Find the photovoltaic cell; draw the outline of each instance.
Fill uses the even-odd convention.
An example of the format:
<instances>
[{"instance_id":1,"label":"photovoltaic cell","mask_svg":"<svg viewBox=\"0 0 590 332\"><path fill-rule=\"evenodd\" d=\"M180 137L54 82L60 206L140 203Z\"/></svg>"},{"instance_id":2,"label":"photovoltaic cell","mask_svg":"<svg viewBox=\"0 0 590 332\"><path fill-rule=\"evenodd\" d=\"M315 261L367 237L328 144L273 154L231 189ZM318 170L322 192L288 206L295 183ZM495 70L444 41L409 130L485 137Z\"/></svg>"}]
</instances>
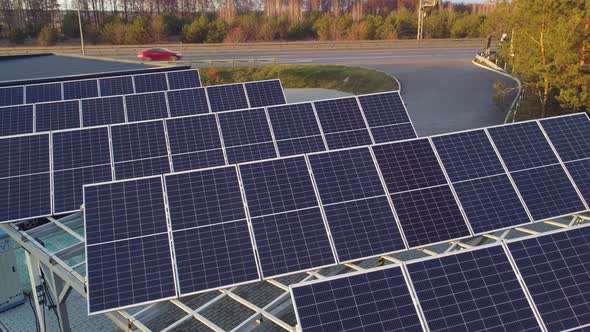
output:
<instances>
[{"instance_id":1,"label":"photovoltaic cell","mask_svg":"<svg viewBox=\"0 0 590 332\"><path fill-rule=\"evenodd\" d=\"M122 123L126 122L123 96L117 97L106 97L90 99L85 99L81 101L82 105L82 118L83 126L86 127L111 124Z\"/></svg>"},{"instance_id":2,"label":"photovoltaic cell","mask_svg":"<svg viewBox=\"0 0 590 332\"><path fill-rule=\"evenodd\" d=\"M70 81L63 82L63 86L64 100L88 98L99 97L98 88L98 82L95 78L90 80Z\"/></svg>"},{"instance_id":3,"label":"photovoltaic cell","mask_svg":"<svg viewBox=\"0 0 590 332\"><path fill-rule=\"evenodd\" d=\"M168 117L168 113L166 101L166 97L164 92L155 93L137 94L125 96L125 101L128 121L131 122L155 119L162 119Z\"/></svg>"},{"instance_id":4,"label":"photovoltaic cell","mask_svg":"<svg viewBox=\"0 0 590 332\"><path fill-rule=\"evenodd\" d=\"M565 162L582 159L590 158L590 122L586 113L580 113L570 116L559 117L540 120L542 126L562 160Z\"/></svg>"},{"instance_id":5,"label":"photovoltaic cell","mask_svg":"<svg viewBox=\"0 0 590 332\"><path fill-rule=\"evenodd\" d=\"M557 159L542 131L536 122L527 122L491 128L488 130L501 156L510 172L558 163Z\"/></svg>"},{"instance_id":6,"label":"photovoltaic cell","mask_svg":"<svg viewBox=\"0 0 590 332\"><path fill-rule=\"evenodd\" d=\"M168 81L169 88L170 90L190 88L201 87L200 80L198 70L184 70L182 71L172 71L166 73Z\"/></svg>"},{"instance_id":7,"label":"photovoltaic cell","mask_svg":"<svg viewBox=\"0 0 590 332\"><path fill-rule=\"evenodd\" d=\"M51 103L35 104L35 113L36 131L39 132L73 128L78 128L81 126L80 119L80 106L79 101L75 100L70 101L56 102Z\"/></svg>"},{"instance_id":8,"label":"photovoltaic cell","mask_svg":"<svg viewBox=\"0 0 590 332\"><path fill-rule=\"evenodd\" d=\"M590 179L590 159L585 159L566 163L566 167L584 199L588 202L590 201L590 181L587 180Z\"/></svg>"},{"instance_id":9,"label":"photovoltaic cell","mask_svg":"<svg viewBox=\"0 0 590 332\"><path fill-rule=\"evenodd\" d=\"M390 267L385 269L306 284L294 285L291 289L298 320L298 324L303 331L363 331L367 332L380 331L423 331L413 300L400 267Z\"/></svg>"},{"instance_id":10,"label":"photovoltaic cell","mask_svg":"<svg viewBox=\"0 0 590 332\"><path fill-rule=\"evenodd\" d=\"M371 139L358 104L355 97L345 98L315 102L314 103L329 149L337 149L355 146L368 145L372 143Z\"/></svg>"},{"instance_id":11,"label":"photovoltaic cell","mask_svg":"<svg viewBox=\"0 0 590 332\"><path fill-rule=\"evenodd\" d=\"M335 263L328 236L305 159L301 157L294 157L250 164L240 165L240 172L247 202L262 273L265 278L325 266Z\"/></svg>"},{"instance_id":12,"label":"photovoltaic cell","mask_svg":"<svg viewBox=\"0 0 590 332\"><path fill-rule=\"evenodd\" d=\"M232 84L230 85L209 86L206 89L212 112L216 112L249 108L248 102L244 88L242 84Z\"/></svg>"},{"instance_id":13,"label":"photovoltaic cell","mask_svg":"<svg viewBox=\"0 0 590 332\"><path fill-rule=\"evenodd\" d=\"M590 324L590 264L590 228L585 227L508 243L508 247L527 288L532 297L548 331L563 331Z\"/></svg>"},{"instance_id":14,"label":"photovoltaic cell","mask_svg":"<svg viewBox=\"0 0 590 332\"><path fill-rule=\"evenodd\" d=\"M115 178L119 180L123 179L140 177L152 175L169 173L170 171L163 121L152 121L139 123L113 126L111 128L111 134L113 150L113 157L115 165Z\"/></svg>"},{"instance_id":15,"label":"photovoltaic cell","mask_svg":"<svg viewBox=\"0 0 590 332\"><path fill-rule=\"evenodd\" d=\"M210 112L209 111L206 94L204 88L197 88L193 89L181 90L167 92L168 103L171 117L175 117L187 115L205 114Z\"/></svg>"},{"instance_id":16,"label":"photovoltaic cell","mask_svg":"<svg viewBox=\"0 0 590 332\"><path fill-rule=\"evenodd\" d=\"M156 73L152 74L148 74L134 75L133 77L135 88L136 93L152 92L159 91L164 91L168 89L166 77L166 73Z\"/></svg>"},{"instance_id":17,"label":"photovoltaic cell","mask_svg":"<svg viewBox=\"0 0 590 332\"><path fill-rule=\"evenodd\" d=\"M276 157L276 152L271 133L264 109L254 109L245 111L221 113L218 116L228 161L231 164L257 160L267 159Z\"/></svg>"},{"instance_id":18,"label":"photovoltaic cell","mask_svg":"<svg viewBox=\"0 0 590 332\"><path fill-rule=\"evenodd\" d=\"M274 135L277 142L278 149L281 156L287 156L326 150L319 126L311 103L302 103L273 107L269 107L268 112L269 118L272 125Z\"/></svg>"},{"instance_id":19,"label":"photovoltaic cell","mask_svg":"<svg viewBox=\"0 0 590 332\"><path fill-rule=\"evenodd\" d=\"M49 134L40 134L38 135L23 136L0 139L0 153L3 157L0 161L0 206L0 222L13 221L51 215L51 199L49 153Z\"/></svg>"},{"instance_id":20,"label":"photovoltaic cell","mask_svg":"<svg viewBox=\"0 0 590 332\"><path fill-rule=\"evenodd\" d=\"M189 117L166 120L167 129L174 170L176 172L180 171L220 166L225 164L223 152L216 120L214 115Z\"/></svg>"},{"instance_id":21,"label":"photovoltaic cell","mask_svg":"<svg viewBox=\"0 0 590 332\"><path fill-rule=\"evenodd\" d=\"M33 105L22 105L18 106L8 106L0 108L0 136L5 136L29 133L33 133Z\"/></svg>"},{"instance_id":22,"label":"photovoltaic cell","mask_svg":"<svg viewBox=\"0 0 590 332\"><path fill-rule=\"evenodd\" d=\"M280 81L281 80L271 80L269 81L249 82L245 84L248 99L252 108L257 107L287 104Z\"/></svg>"},{"instance_id":23,"label":"photovoltaic cell","mask_svg":"<svg viewBox=\"0 0 590 332\"><path fill-rule=\"evenodd\" d=\"M376 143L390 142L407 139L416 138L417 136L411 124L411 122L398 92L388 92L386 93L376 94L358 97L364 113Z\"/></svg>"},{"instance_id":24,"label":"photovoltaic cell","mask_svg":"<svg viewBox=\"0 0 590 332\"><path fill-rule=\"evenodd\" d=\"M495 246L407 264L408 271L427 324L430 331L541 331L539 324L511 265L501 246Z\"/></svg>"},{"instance_id":25,"label":"photovoltaic cell","mask_svg":"<svg viewBox=\"0 0 590 332\"><path fill-rule=\"evenodd\" d=\"M52 133L54 192L54 213L63 213L78 210L83 202L83 185L88 184L112 181L110 158L108 127L80 130Z\"/></svg>"},{"instance_id":26,"label":"photovoltaic cell","mask_svg":"<svg viewBox=\"0 0 590 332\"><path fill-rule=\"evenodd\" d=\"M0 106L6 106L19 105L24 103L24 87L19 86L17 87L10 87L0 88Z\"/></svg>"},{"instance_id":27,"label":"photovoltaic cell","mask_svg":"<svg viewBox=\"0 0 590 332\"><path fill-rule=\"evenodd\" d=\"M132 76L121 76L117 77L105 78L99 79L100 90L101 96L108 96L119 95L134 94L133 81Z\"/></svg>"},{"instance_id":28,"label":"photovoltaic cell","mask_svg":"<svg viewBox=\"0 0 590 332\"><path fill-rule=\"evenodd\" d=\"M28 104L33 103L55 101L62 100L62 87L61 83L47 83L49 84L27 85L26 88L26 103Z\"/></svg>"}]
</instances>

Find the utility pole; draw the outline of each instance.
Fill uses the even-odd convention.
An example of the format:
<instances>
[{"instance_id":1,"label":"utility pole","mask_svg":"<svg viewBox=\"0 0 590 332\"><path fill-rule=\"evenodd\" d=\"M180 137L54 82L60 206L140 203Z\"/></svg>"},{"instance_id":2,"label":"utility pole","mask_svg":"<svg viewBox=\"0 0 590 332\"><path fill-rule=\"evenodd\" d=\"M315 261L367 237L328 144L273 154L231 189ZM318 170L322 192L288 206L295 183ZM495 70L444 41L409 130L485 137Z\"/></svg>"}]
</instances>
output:
<instances>
[{"instance_id":1,"label":"utility pole","mask_svg":"<svg viewBox=\"0 0 590 332\"><path fill-rule=\"evenodd\" d=\"M85 48L83 34L83 30L81 17L81 13L80 6L81 8L80 1L80 0L77 1L78 7L78 17L80 33L81 44L81 48L82 56L85 56Z\"/></svg>"},{"instance_id":2,"label":"utility pole","mask_svg":"<svg viewBox=\"0 0 590 332\"><path fill-rule=\"evenodd\" d=\"M424 20L426 16L426 11L425 11L427 7L434 7L442 0L430 0L433 2L429 4L429 0L420 0L418 8L418 23L417 40L419 41L423 39L423 32Z\"/></svg>"}]
</instances>

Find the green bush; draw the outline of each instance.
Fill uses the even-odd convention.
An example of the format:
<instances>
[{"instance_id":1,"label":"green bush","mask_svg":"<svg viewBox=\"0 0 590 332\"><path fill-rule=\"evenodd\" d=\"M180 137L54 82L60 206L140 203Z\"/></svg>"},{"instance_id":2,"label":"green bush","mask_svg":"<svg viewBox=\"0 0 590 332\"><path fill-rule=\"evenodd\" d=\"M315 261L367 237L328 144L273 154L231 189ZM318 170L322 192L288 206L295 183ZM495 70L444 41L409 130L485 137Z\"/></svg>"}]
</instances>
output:
<instances>
[{"instance_id":1,"label":"green bush","mask_svg":"<svg viewBox=\"0 0 590 332\"><path fill-rule=\"evenodd\" d=\"M121 45L125 44L126 36L126 25L119 20L114 20L114 21L106 24L103 29L102 34L103 39L104 39L112 44L117 45Z\"/></svg>"},{"instance_id":2,"label":"green bush","mask_svg":"<svg viewBox=\"0 0 590 332\"><path fill-rule=\"evenodd\" d=\"M25 42L26 36L25 32L21 29L13 27L12 26L9 30L8 35L9 41L12 43L21 44Z\"/></svg>"},{"instance_id":3,"label":"green bush","mask_svg":"<svg viewBox=\"0 0 590 332\"><path fill-rule=\"evenodd\" d=\"M159 16L154 17L151 22L151 29L153 36L154 41L159 42L165 41L167 38L169 34L169 30L167 22L165 17L161 15L157 15Z\"/></svg>"},{"instance_id":4,"label":"green bush","mask_svg":"<svg viewBox=\"0 0 590 332\"><path fill-rule=\"evenodd\" d=\"M62 25L61 29L64 36L70 38L79 38L80 33L79 28L79 24L78 15L76 11L67 11L64 15L62 21Z\"/></svg>"},{"instance_id":5,"label":"green bush","mask_svg":"<svg viewBox=\"0 0 590 332\"><path fill-rule=\"evenodd\" d=\"M182 30L182 41L189 43L202 43L206 40L207 36L209 22L208 21L207 16L203 15L193 20L190 24L185 25Z\"/></svg>"},{"instance_id":6,"label":"green bush","mask_svg":"<svg viewBox=\"0 0 590 332\"><path fill-rule=\"evenodd\" d=\"M209 22L206 40L207 43L219 43L223 42L227 33L227 25L225 21L220 19L218 19L210 23Z\"/></svg>"},{"instance_id":7,"label":"green bush","mask_svg":"<svg viewBox=\"0 0 590 332\"><path fill-rule=\"evenodd\" d=\"M143 17L139 16L134 19L132 24L128 25L126 29L125 41L127 45L128 44L140 45L147 44L153 41L153 39L150 21L148 17Z\"/></svg>"},{"instance_id":8,"label":"green bush","mask_svg":"<svg viewBox=\"0 0 590 332\"><path fill-rule=\"evenodd\" d=\"M47 25L43 27L39 33L38 37L38 41L41 46L50 46L55 44L58 40L58 32L54 27Z\"/></svg>"}]
</instances>

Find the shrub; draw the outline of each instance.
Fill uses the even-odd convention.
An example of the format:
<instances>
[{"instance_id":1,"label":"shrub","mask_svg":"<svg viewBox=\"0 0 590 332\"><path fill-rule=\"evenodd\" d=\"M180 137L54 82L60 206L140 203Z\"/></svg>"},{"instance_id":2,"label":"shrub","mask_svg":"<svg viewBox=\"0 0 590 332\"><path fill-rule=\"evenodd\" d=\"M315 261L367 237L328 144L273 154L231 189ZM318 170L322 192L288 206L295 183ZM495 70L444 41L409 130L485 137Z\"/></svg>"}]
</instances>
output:
<instances>
[{"instance_id":1,"label":"shrub","mask_svg":"<svg viewBox=\"0 0 590 332\"><path fill-rule=\"evenodd\" d=\"M207 18L204 14L198 18L194 19L190 24L184 26L182 30L182 41L190 43L201 43L205 41L207 37L207 32L209 23Z\"/></svg>"},{"instance_id":2,"label":"shrub","mask_svg":"<svg viewBox=\"0 0 590 332\"><path fill-rule=\"evenodd\" d=\"M62 22L62 26L61 29L64 36L70 38L79 38L79 23L78 16L76 11L67 11L64 15Z\"/></svg>"},{"instance_id":3,"label":"shrub","mask_svg":"<svg viewBox=\"0 0 590 332\"><path fill-rule=\"evenodd\" d=\"M25 32L21 29L13 27L12 26L9 30L8 35L9 41L13 43L20 44L24 43L26 36Z\"/></svg>"},{"instance_id":4,"label":"shrub","mask_svg":"<svg viewBox=\"0 0 590 332\"><path fill-rule=\"evenodd\" d=\"M94 45L98 42L100 35L99 31L91 25L88 24L83 26L83 30L84 36L85 41L89 43Z\"/></svg>"},{"instance_id":5,"label":"shrub","mask_svg":"<svg viewBox=\"0 0 590 332\"><path fill-rule=\"evenodd\" d=\"M102 36L105 40L115 45L121 45L125 43L126 37L126 28L124 24L118 20L114 21L106 24L103 29Z\"/></svg>"},{"instance_id":6,"label":"shrub","mask_svg":"<svg viewBox=\"0 0 590 332\"><path fill-rule=\"evenodd\" d=\"M349 30L347 35L349 40L365 40L369 39L369 33L368 26L367 22L362 21L364 22L357 22L353 24Z\"/></svg>"},{"instance_id":7,"label":"shrub","mask_svg":"<svg viewBox=\"0 0 590 332\"><path fill-rule=\"evenodd\" d=\"M167 38L169 33L169 29L165 17L161 15L157 15L159 16L154 17L151 22L151 29L154 41L158 42L165 41Z\"/></svg>"},{"instance_id":8,"label":"shrub","mask_svg":"<svg viewBox=\"0 0 590 332\"><path fill-rule=\"evenodd\" d=\"M134 19L132 24L127 26L126 30L125 41L128 44L135 44L137 45L150 43L153 39L152 34L150 21L148 17L139 16Z\"/></svg>"},{"instance_id":9,"label":"shrub","mask_svg":"<svg viewBox=\"0 0 590 332\"><path fill-rule=\"evenodd\" d=\"M227 32L227 25L225 21L220 19L217 19L209 24L208 27L206 42L209 43L219 43L223 42L226 36Z\"/></svg>"},{"instance_id":10,"label":"shrub","mask_svg":"<svg viewBox=\"0 0 590 332\"><path fill-rule=\"evenodd\" d=\"M248 34L239 26L237 26L229 30L224 40L224 43L242 43L247 41Z\"/></svg>"},{"instance_id":11,"label":"shrub","mask_svg":"<svg viewBox=\"0 0 590 332\"><path fill-rule=\"evenodd\" d=\"M39 33L38 37L38 41L41 46L50 46L55 44L58 40L58 32L54 27L47 25L43 27Z\"/></svg>"}]
</instances>

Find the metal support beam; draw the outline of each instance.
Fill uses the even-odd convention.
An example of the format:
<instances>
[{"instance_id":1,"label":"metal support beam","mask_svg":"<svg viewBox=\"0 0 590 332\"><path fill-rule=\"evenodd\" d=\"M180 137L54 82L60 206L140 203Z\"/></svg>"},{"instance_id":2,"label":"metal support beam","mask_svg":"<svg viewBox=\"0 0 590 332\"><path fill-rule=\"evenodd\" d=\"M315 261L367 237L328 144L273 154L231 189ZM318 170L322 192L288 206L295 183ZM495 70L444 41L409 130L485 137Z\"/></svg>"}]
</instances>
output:
<instances>
[{"instance_id":1,"label":"metal support beam","mask_svg":"<svg viewBox=\"0 0 590 332\"><path fill-rule=\"evenodd\" d=\"M71 330L69 321L69 317L65 301L69 293L68 289L71 289L62 279L57 276L49 269L45 268L41 264L41 268L43 272L43 276L48 285L49 292L50 292L53 299L60 327L60 332L70 332ZM62 300L64 301L60 300L61 294L63 290L67 290Z\"/></svg>"},{"instance_id":2,"label":"metal support beam","mask_svg":"<svg viewBox=\"0 0 590 332\"><path fill-rule=\"evenodd\" d=\"M40 301L38 293L38 287L41 286L41 279L40 272L39 261L36 257L32 256L29 252L25 251L25 257L32 291L31 293L34 303L35 313L37 320L39 324L40 332L44 332L47 330L46 319L41 306L45 305Z\"/></svg>"}]
</instances>

